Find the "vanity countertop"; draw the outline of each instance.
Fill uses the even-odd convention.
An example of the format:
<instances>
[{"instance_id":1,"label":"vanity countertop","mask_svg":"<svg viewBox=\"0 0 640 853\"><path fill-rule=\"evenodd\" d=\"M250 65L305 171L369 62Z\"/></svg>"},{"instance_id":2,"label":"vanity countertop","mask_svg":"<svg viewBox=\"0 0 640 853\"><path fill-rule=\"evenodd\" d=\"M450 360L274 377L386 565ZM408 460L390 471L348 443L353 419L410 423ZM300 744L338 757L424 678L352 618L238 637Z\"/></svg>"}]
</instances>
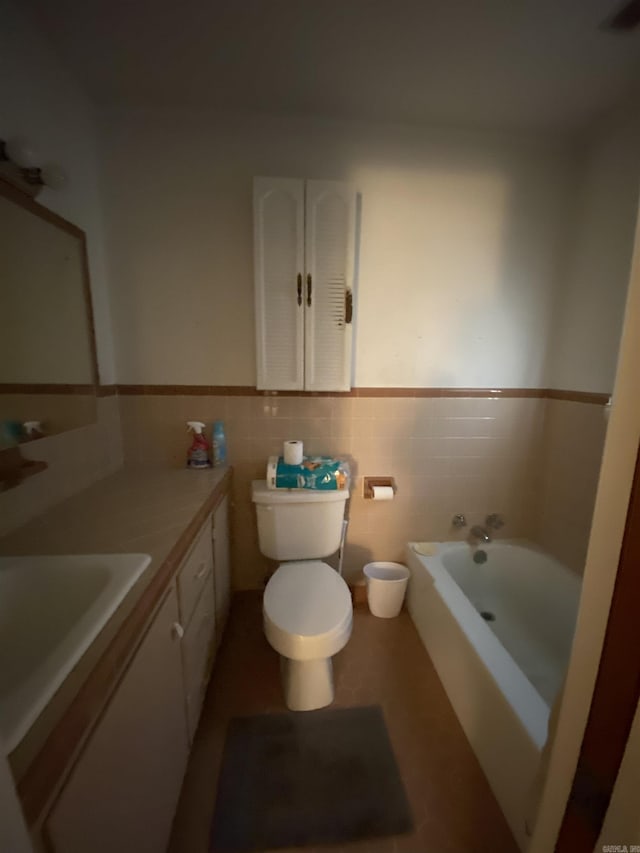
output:
<instances>
[{"instance_id":1,"label":"vanity countertop","mask_svg":"<svg viewBox=\"0 0 640 853\"><path fill-rule=\"evenodd\" d=\"M123 469L89 487L0 539L0 555L53 554L146 553L152 557L149 565L22 741L10 755L9 759L27 819L31 823L36 821L45 807L59 776L77 751L108 698L148 622L202 523L229 489L231 468L200 470L143 468L136 467Z\"/></svg>"}]
</instances>

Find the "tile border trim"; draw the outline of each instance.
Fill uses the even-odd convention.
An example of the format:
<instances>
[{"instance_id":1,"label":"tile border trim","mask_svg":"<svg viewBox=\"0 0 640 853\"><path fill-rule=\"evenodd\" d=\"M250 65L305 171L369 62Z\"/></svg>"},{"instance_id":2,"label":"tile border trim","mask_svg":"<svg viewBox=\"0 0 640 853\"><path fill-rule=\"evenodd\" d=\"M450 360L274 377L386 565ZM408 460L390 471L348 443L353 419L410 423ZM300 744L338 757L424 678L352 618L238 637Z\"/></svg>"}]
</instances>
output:
<instances>
[{"instance_id":1,"label":"tile border trim","mask_svg":"<svg viewBox=\"0 0 640 853\"><path fill-rule=\"evenodd\" d=\"M611 398L610 394L605 393L587 392L568 390L550 389L546 389L546 397L551 399L601 405L606 406Z\"/></svg>"},{"instance_id":2,"label":"tile border trim","mask_svg":"<svg viewBox=\"0 0 640 853\"><path fill-rule=\"evenodd\" d=\"M119 384L100 388L117 389L117 394L125 396L258 396L314 397L391 398L521 398L552 399L601 405L607 404L610 394L602 393L542 388L456 388L434 387L356 387L344 392L272 391L262 391L253 386L203 385L161 385Z\"/></svg>"},{"instance_id":3,"label":"tile border trim","mask_svg":"<svg viewBox=\"0 0 640 853\"><path fill-rule=\"evenodd\" d=\"M118 395L118 386L115 384L109 384L107 385L98 385L96 389L96 396L99 398L114 396Z\"/></svg>"},{"instance_id":4,"label":"tile border trim","mask_svg":"<svg viewBox=\"0 0 640 853\"><path fill-rule=\"evenodd\" d=\"M93 395L97 393L97 387L91 383L78 384L60 383L0 383L0 394L42 394L75 395Z\"/></svg>"}]
</instances>

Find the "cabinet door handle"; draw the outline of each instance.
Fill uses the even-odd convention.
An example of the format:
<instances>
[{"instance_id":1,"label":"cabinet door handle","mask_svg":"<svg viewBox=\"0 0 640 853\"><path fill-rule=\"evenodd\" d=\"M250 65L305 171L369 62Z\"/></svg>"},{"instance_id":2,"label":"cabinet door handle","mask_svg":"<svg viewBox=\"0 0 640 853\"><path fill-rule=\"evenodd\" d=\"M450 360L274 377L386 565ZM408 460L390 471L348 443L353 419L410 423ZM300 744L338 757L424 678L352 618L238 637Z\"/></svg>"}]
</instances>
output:
<instances>
[{"instance_id":1,"label":"cabinet door handle","mask_svg":"<svg viewBox=\"0 0 640 853\"><path fill-rule=\"evenodd\" d=\"M184 635L184 629L182 625L178 622L174 622L172 625L171 631L174 638L182 639Z\"/></svg>"},{"instance_id":2,"label":"cabinet door handle","mask_svg":"<svg viewBox=\"0 0 640 853\"><path fill-rule=\"evenodd\" d=\"M353 310L353 295L351 290L348 288L345 292L345 324L349 324L352 322Z\"/></svg>"},{"instance_id":3,"label":"cabinet door handle","mask_svg":"<svg viewBox=\"0 0 640 853\"><path fill-rule=\"evenodd\" d=\"M307 306L310 307L312 303L312 277L310 273L308 273L306 278L307 288Z\"/></svg>"},{"instance_id":4,"label":"cabinet door handle","mask_svg":"<svg viewBox=\"0 0 640 853\"><path fill-rule=\"evenodd\" d=\"M298 306L302 306L302 274L298 272L297 279L297 302Z\"/></svg>"}]
</instances>

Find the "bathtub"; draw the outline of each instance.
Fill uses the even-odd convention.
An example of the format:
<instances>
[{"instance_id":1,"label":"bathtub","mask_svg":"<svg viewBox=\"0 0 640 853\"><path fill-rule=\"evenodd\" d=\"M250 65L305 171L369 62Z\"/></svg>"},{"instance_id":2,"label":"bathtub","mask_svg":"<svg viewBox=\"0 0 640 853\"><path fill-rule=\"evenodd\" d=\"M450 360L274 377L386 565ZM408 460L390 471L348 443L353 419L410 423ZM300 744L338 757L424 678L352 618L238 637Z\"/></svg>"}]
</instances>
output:
<instances>
[{"instance_id":1,"label":"bathtub","mask_svg":"<svg viewBox=\"0 0 640 853\"><path fill-rule=\"evenodd\" d=\"M458 717L521 849L526 847L525 821L531 800L531 790L546 737L550 709L561 688L570 653L581 586L579 577L537 547L523 542L500 541L472 549L467 542L432 543L427 556L416 553L413 543L408 543L406 557L411 576L407 594L408 609ZM486 553L486 562L475 563L472 556L480 549Z\"/></svg>"}]
</instances>

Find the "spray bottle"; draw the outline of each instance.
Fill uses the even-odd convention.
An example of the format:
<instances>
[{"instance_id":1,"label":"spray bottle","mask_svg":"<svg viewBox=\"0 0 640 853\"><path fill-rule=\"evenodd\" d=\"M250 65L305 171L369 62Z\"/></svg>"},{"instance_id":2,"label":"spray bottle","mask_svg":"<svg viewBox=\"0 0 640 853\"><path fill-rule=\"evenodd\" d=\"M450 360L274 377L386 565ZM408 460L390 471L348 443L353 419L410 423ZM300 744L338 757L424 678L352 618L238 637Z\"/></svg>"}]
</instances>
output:
<instances>
[{"instance_id":1,"label":"spray bottle","mask_svg":"<svg viewBox=\"0 0 640 853\"><path fill-rule=\"evenodd\" d=\"M224 429L224 425L222 421L214 421L212 438L213 450L213 463L214 467L219 467L227 464L227 451L226 438Z\"/></svg>"},{"instance_id":2,"label":"spray bottle","mask_svg":"<svg viewBox=\"0 0 640 853\"><path fill-rule=\"evenodd\" d=\"M188 451L187 462L187 467L194 468L204 468L211 467L211 463L209 457L209 445L206 439L202 433L205 426L204 423L196 421L187 422L188 429L194 432L193 441Z\"/></svg>"},{"instance_id":3,"label":"spray bottle","mask_svg":"<svg viewBox=\"0 0 640 853\"><path fill-rule=\"evenodd\" d=\"M44 434L42 430L41 421L28 421L24 422L23 427L27 436L27 438L32 440L38 438L43 437Z\"/></svg>"}]
</instances>

